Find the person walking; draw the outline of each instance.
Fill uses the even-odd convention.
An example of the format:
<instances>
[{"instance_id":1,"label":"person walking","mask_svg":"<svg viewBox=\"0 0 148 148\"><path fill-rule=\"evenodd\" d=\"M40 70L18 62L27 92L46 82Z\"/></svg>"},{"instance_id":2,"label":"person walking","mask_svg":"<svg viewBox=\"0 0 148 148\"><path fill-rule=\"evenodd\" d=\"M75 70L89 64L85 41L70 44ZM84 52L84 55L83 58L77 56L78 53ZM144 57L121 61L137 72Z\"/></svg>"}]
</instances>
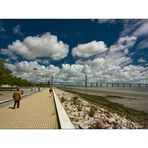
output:
<instances>
[{"instance_id":1,"label":"person walking","mask_svg":"<svg viewBox=\"0 0 148 148\"><path fill-rule=\"evenodd\" d=\"M18 87L16 91L16 92L13 93L14 105L13 109L15 109L16 104L18 109L20 105L21 96L21 94Z\"/></svg>"}]
</instances>

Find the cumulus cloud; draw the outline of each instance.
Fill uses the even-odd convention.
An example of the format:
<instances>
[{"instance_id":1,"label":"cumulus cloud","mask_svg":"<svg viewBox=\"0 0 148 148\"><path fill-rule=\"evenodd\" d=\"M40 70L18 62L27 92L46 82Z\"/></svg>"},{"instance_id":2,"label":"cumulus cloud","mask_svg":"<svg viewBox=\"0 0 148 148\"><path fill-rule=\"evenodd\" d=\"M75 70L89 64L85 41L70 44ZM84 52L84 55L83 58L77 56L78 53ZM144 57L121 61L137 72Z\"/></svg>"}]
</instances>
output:
<instances>
[{"instance_id":1,"label":"cumulus cloud","mask_svg":"<svg viewBox=\"0 0 148 148\"><path fill-rule=\"evenodd\" d=\"M51 33L47 33L40 36L33 36L35 37L30 36L26 37L22 42L19 40L17 40L10 45L8 45L8 49L7 50L23 57L26 59L32 60L38 58L42 57L46 57L50 58L54 60L58 60L62 59L67 56L68 52L68 45L63 43L62 41L58 41L57 37L54 35L49 34Z\"/></svg>"},{"instance_id":2,"label":"cumulus cloud","mask_svg":"<svg viewBox=\"0 0 148 148\"><path fill-rule=\"evenodd\" d=\"M35 73L32 68L37 68L37 82L46 82L51 79L52 74L54 77L54 83L76 84L84 86L85 82L85 76L88 75L88 82L95 82L93 83L100 82L135 82L139 83L140 82L145 83L148 78L148 67L144 67L140 65L133 65L132 60L129 54L129 49L135 45L137 38L133 36L126 36L118 39L117 43L107 48L104 42L98 42L94 41L89 43L79 45L72 50L73 56L79 57L78 61L74 64L70 65L71 64L62 64L61 68L53 65L45 66L45 64L48 60L44 63L40 59L36 59L39 61L29 61L31 62L25 61L19 62L13 65L7 63L6 66L13 71L13 74L18 76L29 80L35 82ZM32 48L32 46L27 42L29 41L23 42L26 46ZM139 62L144 62L143 59L139 59ZM100 56L103 52L104 54ZM40 41L40 37L38 37ZM23 50L26 51L26 49Z\"/></svg>"},{"instance_id":3,"label":"cumulus cloud","mask_svg":"<svg viewBox=\"0 0 148 148\"><path fill-rule=\"evenodd\" d=\"M72 53L73 56L82 57L87 58L95 55L100 54L106 51L108 50L106 49L108 49L103 41L97 41L99 42L95 41L92 41L92 42L84 44L79 44L77 47L73 48Z\"/></svg>"},{"instance_id":4,"label":"cumulus cloud","mask_svg":"<svg viewBox=\"0 0 148 148\"><path fill-rule=\"evenodd\" d=\"M25 61L21 61L23 62L19 62L15 64L5 63L7 64L5 64L7 68L8 68L14 73L12 74L22 78L26 79L33 82L35 81L35 71L32 69L37 68L36 74L37 78L37 82L47 82L51 77L51 76L53 73L56 74L59 72L59 68L54 66L55 65L45 66L40 64L39 65L37 61L29 61L31 62Z\"/></svg>"},{"instance_id":5,"label":"cumulus cloud","mask_svg":"<svg viewBox=\"0 0 148 148\"><path fill-rule=\"evenodd\" d=\"M126 53L128 53L128 49L132 47L134 47L132 46L136 43L137 37L131 36L132 37L127 36L119 38L118 42L117 43L117 44L111 46L110 48L110 52L113 52L122 51Z\"/></svg>"},{"instance_id":6,"label":"cumulus cloud","mask_svg":"<svg viewBox=\"0 0 148 148\"><path fill-rule=\"evenodd\" d=\"M73 65L67 64L62 64L62 67L60 68L53 65L46 66L44 65L39 64L35 61L24 61L14 64L8 64L7 62L6 66L13 71L13 74L18 76L29 80L33 82L35 81L35 73L33 69L33 68L37 68L37 82L46 82L50 80L52 75L54 76L54 81L55 83L76 84L82 85L84 86L85 75L89 76L88 77L88 82L146 82L146 81L148 77L148 67L139 66L137 65L133 65L129 64L123 67L118 64L113 62L112 64L109 59L101 58L97 58L95 59L86 61L86 62L78 64L71 64Z\"/></svg>"}]
</instances>

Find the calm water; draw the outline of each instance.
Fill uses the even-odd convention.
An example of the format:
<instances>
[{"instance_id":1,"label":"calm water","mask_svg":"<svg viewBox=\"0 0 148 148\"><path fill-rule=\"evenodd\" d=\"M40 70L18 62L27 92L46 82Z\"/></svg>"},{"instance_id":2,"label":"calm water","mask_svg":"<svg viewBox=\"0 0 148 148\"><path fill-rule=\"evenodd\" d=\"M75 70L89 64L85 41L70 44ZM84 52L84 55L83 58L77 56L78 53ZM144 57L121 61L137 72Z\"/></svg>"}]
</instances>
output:
<instances>
[{"instance_id":1,"label":"calm water","mask_svg":"<svg viewBox=\"0 0 148 148\"><path fill-rule=\"evenodd\" d=\"M86 94L92 95L103 96L110 101L121 104L128 107L136 110L143 111L148 113L148 88L142 87L141 88L137 87L132 88L124 87L125 88L119 87L104 87L98 88L94 87L89 88L79 87L71 87L70 90L74 90L74 91ZM114 96L115 97L110 97L110 96ZM122 96L122 98L120 97L117 96Z\"/></svg>"},{"instance_id":2,"label":"calm water","mask_svg":"<svg viewBox=\"0 0 148 148\"><path fill-rule=\"evenodd\" d=\"M141 93L148 93L148 87L142 87L144 86L140 87L86 87L88 88L84 87L72 86L65 86L65 88L72 88L77 89L81 89L85 90L83 89L89 90L87 89L94 90L110 90L125 91L129 91L135 93L133 92L138 93L136 92Z\"/></svg>"}]
</instances>

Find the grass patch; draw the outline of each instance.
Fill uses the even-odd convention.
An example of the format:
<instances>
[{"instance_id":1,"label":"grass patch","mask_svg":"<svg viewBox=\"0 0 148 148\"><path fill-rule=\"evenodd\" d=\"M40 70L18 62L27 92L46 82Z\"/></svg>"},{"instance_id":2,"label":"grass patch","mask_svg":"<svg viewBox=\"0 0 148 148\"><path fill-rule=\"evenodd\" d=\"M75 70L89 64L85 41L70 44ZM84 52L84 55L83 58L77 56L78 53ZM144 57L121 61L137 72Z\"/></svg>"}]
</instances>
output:
<instances>
[{"instance_id":1,"label":"grass patch","mask_svg":"<svg viewBox=\"0 0 148 148\"><path fill-rule=\"evenodd\" d=\"M113 113L117 113L117 114L125 117L131 120L132 121L137 122L143 125L145 127L143 128L148 128L148 114L142 111L139 111L126 107L121 104L115 103L110 101L106 99L106 97L101 96L91 95L80 93L70 90L64 89L64 91L65 91L77 94L80 97L86 100L91 103L96 104L101 107L106 109Z\"/></svg>"}]
</instances>

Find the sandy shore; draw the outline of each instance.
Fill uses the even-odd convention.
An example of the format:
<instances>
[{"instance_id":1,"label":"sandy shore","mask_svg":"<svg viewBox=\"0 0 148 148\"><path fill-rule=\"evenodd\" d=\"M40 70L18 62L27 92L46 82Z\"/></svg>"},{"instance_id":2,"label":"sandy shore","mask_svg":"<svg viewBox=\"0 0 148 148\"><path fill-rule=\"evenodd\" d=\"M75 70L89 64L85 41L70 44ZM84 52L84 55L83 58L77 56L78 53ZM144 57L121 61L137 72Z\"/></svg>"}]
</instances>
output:
<instances>
[{"instance_id":1,"label":"sandy shore","mask_svg":"<svg viewBox=\"0 0 148 148\"><path fill-rule=\"evenodd\" d=\"M71 90L82 93L87 94L94 95L103 96L107 99L113 102L115 102L123 105L137 110L147 112L148 114L148 93L144 92L139 92L123 90L114 90L107 88L108 89L102 88L80 88L78 89L75 88L71 89Z\"/></svg>"}]
</instances>

